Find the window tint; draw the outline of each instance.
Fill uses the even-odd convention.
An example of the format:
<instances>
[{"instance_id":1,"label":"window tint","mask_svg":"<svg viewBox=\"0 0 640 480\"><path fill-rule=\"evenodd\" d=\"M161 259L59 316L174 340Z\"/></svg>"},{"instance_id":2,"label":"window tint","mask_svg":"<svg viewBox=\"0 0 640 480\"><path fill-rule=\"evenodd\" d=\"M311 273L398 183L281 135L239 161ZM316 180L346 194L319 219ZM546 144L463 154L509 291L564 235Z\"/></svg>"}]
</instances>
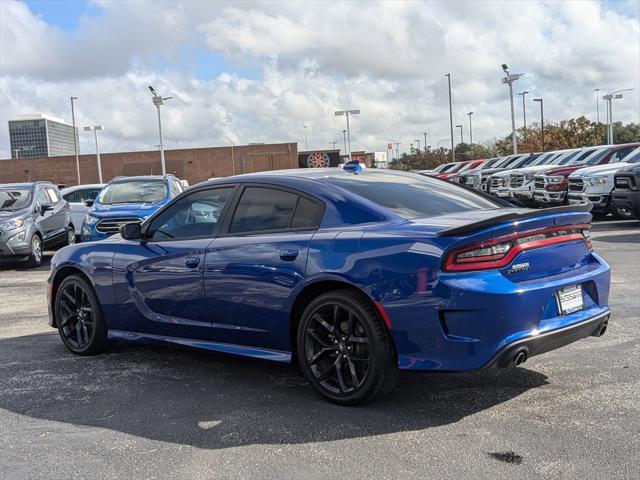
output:
<instances>
[{"instance_id":1,"label":"window tint","mask_svg":"<svg viewBox=\"0 0 640 480\"><path fill-rule=\"evenodd\" d=\"M227 187L200 191L196 192L181 199L166 209L153 220L147 231L147 237L152 240L181 239L208 236L213 235L223 209L235 187Z\"/></svg>"},{"instance_id":2,"label":"window tint","mask_svg":"<svg viewBox=\"0 0 640 480\"><path fill-rule=\"evenodd\" d=\"M87 189L89 190L84 190L76 192L77 194L77 202L82 202L88 200L95 200L99 193L100 193L100 189Z\"/></svg>"},{"instance_id":3,"label":"window tint","mask_svg":"<svg viewBox=\"0 0 640 480\"><path fill-rule=\"evenodd\" d=\"M78 192L76 191L72 192L70 192L63 195L64 200L68 202L73 203L78 202Z\"/></svg>"},{"instance_id":4,"label":"window tint","mask_svg":"<svg viewBox=\"0 0 640 480\"><path fill-rule=\"evenodd\" d=\"M298 203L291 223L291 228L302 228L307 227L314 228L320 226L322 210L320 205L304 197L299 197Z\"/></svg>"},{"instance_id":5,"label":"window tint","mask_svg":"<svg viewBox=\"0 0 640 480\"><path fill-rule=\"evenodd\" d=\"M147 181L130 181L124 182L122 181L110 184L103 190L97 201L103 204L145 203L155 203L164 199L167 195L167 187L164 180L151 180Z\"/></svg>"},{"instance_id":6,"label":"window tint","mask_svg":"<svg viewBox=\"0 0 640 480\"><path fill-rule=\"evenodd\" d=\"M229 233L242 233L285 229L289 227L293 212L298 200L298 195L280 190L261 187L249 187L244 190L235 212L229 229Z\"/></svg>"},{"instance_id":7,"label":"window tint","mask_svg":"<svg viewBox=\"0 0 640 480\"><path fill-rule=\"evenodd\" d=\"M609 163L614 163L619 162L625 157L632 151L634 150L634 147L630 146L625 148L620 149L613 153L609 160Z\"/></svg>"},{"instance_id":8,"label":"window tint","mask_svg":"<svg viewBox=\"0 0 640 480\"><path fill-rule=\"evenodd\" d=\"M323 181L336 185L386 208L405 218L429 217L470 210L489 209L499 208L499 204L474 192L459 186L428 177L409 174L396 174L377 172L369 170L356 175L350 174L339 174L335 176L325 177Z\"/></svg>"}]
</instances>

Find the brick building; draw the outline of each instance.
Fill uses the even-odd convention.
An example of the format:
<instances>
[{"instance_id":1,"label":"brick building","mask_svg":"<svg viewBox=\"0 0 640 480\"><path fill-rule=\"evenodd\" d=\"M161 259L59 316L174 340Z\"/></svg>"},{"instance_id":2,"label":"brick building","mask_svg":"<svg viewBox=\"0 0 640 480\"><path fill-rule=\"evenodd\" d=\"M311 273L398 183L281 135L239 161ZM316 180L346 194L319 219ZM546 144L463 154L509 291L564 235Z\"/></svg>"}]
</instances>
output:
<instances>
[{"instance_id":1,"label":"brick building","mask_svg":"<svg viewBox=\"0 0 640 480\"><path fill-rule=\"evenodd\" d=\"M298 168L297 143L284 143L221 147L179 149L165 150L165 157L167 173L172 173L192 184L207 180L212 177L222 177L245 173L292 168ZM70 156L27 158L0 160L0 183L21 182L40 180L47 180L57 184L76 185L75 155ZM103 178L105 182L117 176L161 174L160 152L156 150L150 151L112 153L101 153L101 159ZM81 183L98 183L96 154L83 154L79 156Z\"/></svg>"}]
</instances>

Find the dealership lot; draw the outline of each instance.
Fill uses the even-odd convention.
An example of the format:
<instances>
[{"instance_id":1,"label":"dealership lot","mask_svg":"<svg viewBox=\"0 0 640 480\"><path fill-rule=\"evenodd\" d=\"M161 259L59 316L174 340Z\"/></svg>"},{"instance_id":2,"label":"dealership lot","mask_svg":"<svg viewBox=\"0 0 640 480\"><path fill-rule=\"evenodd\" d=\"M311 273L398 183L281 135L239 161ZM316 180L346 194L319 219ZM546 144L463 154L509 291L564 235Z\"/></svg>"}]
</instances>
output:
<instances>
[{"instance_id":1,"label":"dealership lot","mask_svg":"<svg viewBox=\"0 0 640 480\"><path fill-rule=\"evenodd\" d=\"M342 478L467 478L473 475L480 478L630 478L637 477L640 421L640 297L637 292L640 279L640 227L637 221L596 223L593 230L594 247L612 266L611 308L614 315L604 338L591 338L527 361L521 369L467 374L403 374L396 390L380 402L348 409L329 404L313 393L296 368L174 348L117 344L102 356L83 358L69 354L47 322L45 296L48 265L37 269L5 268L0 276L0 478L323 478L337 474Z\"/></svg>"}]
</instances>

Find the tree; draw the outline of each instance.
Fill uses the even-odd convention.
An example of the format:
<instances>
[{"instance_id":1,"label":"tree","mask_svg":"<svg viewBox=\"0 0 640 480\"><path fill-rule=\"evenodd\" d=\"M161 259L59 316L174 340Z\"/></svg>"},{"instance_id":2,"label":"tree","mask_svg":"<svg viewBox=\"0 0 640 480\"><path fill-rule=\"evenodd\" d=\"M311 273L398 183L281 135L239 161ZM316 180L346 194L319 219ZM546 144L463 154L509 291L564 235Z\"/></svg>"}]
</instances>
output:
<instances>
[{"instance_id":1,"label":"tree","mask_svg":"<svg viewBox=\"0 0 640 480\"><path fill-rule=\"evenodd\" d=\"M614 144L619 144L640 142L640 123L629 123L623 126L622 122L614 122L613 126ZM604 131L601 137L601 143L606 144L607 142L607 135L606 124Z\"/></svg>"}]
</instances>

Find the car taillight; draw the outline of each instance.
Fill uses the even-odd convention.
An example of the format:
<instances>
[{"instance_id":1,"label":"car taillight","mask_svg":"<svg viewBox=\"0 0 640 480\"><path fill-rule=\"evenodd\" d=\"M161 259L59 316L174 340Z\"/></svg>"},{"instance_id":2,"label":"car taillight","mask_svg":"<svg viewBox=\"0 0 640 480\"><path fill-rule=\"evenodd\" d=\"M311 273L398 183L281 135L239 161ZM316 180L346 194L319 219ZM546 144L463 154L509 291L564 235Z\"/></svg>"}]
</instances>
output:
<instances>
[{"instance_id":1,"label":"car taillight","mask_svg":"<svg viewBox=\"0 0 640 480\"><path fill-rule=\"evenodd\" d=\"M471 271L501 268L507 265L521 252L546 246L580 240L584 242L591 249L590 232L590 224L584 224L572 225L546 228L511 234L482 242L458 248L454 250L446 256L443 269L447 271Z\"/></svg>"}]
</instances>

